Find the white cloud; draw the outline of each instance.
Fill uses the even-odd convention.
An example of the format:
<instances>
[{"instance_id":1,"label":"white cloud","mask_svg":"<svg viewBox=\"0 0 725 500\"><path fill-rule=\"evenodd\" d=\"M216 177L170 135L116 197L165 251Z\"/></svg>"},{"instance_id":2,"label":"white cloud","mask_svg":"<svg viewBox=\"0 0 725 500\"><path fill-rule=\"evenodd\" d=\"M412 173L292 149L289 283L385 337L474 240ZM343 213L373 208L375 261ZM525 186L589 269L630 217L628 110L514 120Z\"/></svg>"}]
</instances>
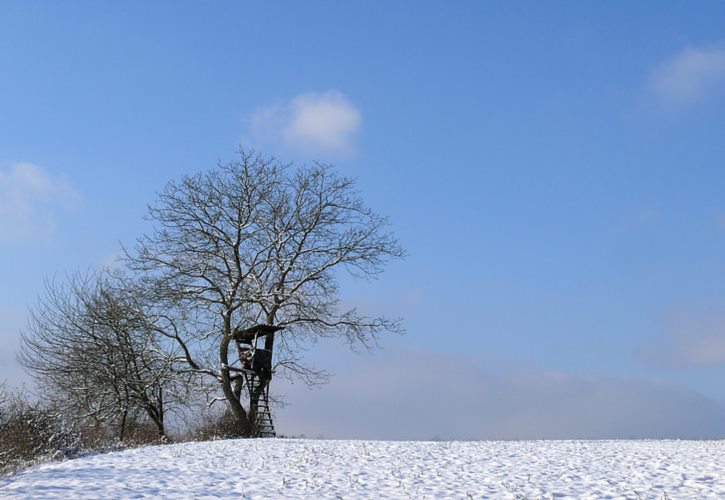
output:
<instances>
[{"instance_id":1,"label":"white cloud","mask_svg":"<svg viewBox=\"0 0 725 500\"><path fill-rule=\"evenodd\" d=\"M250 119L250 133L252 141L273 142L280 142L286 147L307 153L324 153L351 154L355 149L355 140L361 124L361 113L340 91L331 90L323 93L307 93L296 96L287 103L260 108L253 112Z\"/></svg>"},{"instance_id":2,"label":"white cloud","mask_svg":"<svg viewBox=\"0 0 725 500\"><path fill-rule=\"evenodd\" d=\"M32 239L43 239L55 233L57 212L73 207L79 201L79 194L64 177L51 174L33 163L11 163L6 165L0 165L0 241L12 241Z\"/></svg>"},{"instance_id":3,"label":"white cloud","mask_svg":"<svg viewBox=\"0 0 725 500\"><path fill-rule=\"evenodd\" d=\"M721 46L708 46L697 48L688 48L675 55L672 59L660 65L653 73L650 81L652 89L656 95L667 107L687 107L703 99L712 93L722 88L725 83L725 48Z\"/></svg>"},{"instance_id":4,"label":"white cloud","mask_svg":"<svg viewBox=\"0 0 725 500\"><path fill-rule=\"evenodd\" d=\"M682 309L670 317L661 337L653 344L642 349L642 354L648 359L664 365L683 367L699 367L725 365L725 313L721 307L712 306Z\"/></svg>"},{"instance_id":5,"label":"white cloud","mask_svg":"<svg viewBox=\"0 0 725 500\"><path fill-rule=\"evenodd\" d=\"M328 385L312 391L301 386L276 384L274 388L287 396L289 405L276 411L278 432L293 435L305 434L310 437L384 439L500 439L717 438L725 435L725 421L722 407L715 402L692 391L648 380L594 376L511 369L498 373L486 370L466 357L427 351L386 350L370 356L337 355L337 373Z\"/></svg>"}]
</instances>

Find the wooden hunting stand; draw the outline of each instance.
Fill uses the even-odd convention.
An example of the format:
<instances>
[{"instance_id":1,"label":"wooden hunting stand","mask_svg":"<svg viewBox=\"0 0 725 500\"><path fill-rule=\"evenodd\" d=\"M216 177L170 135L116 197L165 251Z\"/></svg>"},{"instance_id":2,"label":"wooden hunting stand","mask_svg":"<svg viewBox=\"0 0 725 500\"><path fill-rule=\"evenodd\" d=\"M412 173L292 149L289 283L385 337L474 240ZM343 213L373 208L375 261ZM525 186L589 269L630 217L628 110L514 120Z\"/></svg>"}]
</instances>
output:
<instances>
[{"instance_id":1,"label":"wooden hunting stand","mask_svg":"<svg viewBox=\"0 0 725 500\"><path fill-rule=\"evenodd\" d=\"M272 377L273 370L272 363L272 351L257 347L258 342L266 336L283 329L283 327L260 324L247 329L238 329L234 331L234 337L237 347L241 368L233 370L238 372L237 384L234 392L239 396L245 386L249 395L249 418L252 428L252 435L258 437L276 437L272 416L269 407L269 383Z\"/></svg>"}]
</instances>

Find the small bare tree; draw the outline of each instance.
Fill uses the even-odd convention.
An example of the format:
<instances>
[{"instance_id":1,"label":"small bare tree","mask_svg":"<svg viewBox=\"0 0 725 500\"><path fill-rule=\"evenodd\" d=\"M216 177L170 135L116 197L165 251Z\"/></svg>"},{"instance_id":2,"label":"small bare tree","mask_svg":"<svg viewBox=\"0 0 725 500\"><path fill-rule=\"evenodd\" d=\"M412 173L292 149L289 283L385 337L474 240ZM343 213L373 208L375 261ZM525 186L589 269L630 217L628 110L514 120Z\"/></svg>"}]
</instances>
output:
<instances>
[{"instance_id":1,"label":"small bare tree","mask_svg":"<svg viewBox=\"0 0 725 500\"><path fill-rule=\"evenodd\" d=\"M119 275L113 276L106 272L71 276L65 285L47 282L45 292L31 311L28 327L22 334L20 360L35 378L41 399L53 401L69 415L93 422L99 426L111 425L117 428L117 437L124 441L127 429L145 417L155 426L160 437L166 435L165 416L182 404L186 396L184 380L172 372L172 358L167 339L155 333L138 302L134 287Z\"/></svg>"},{"instance_id":2,"label":"small bare tree","mask_svg":"<svg viewBox=\"0 0 725 500\"><path fill-rule=\"evenodd\" d=\"M324 374L301 364L301 352L320 337L341 336L352 344L372 345L379 331L401 332L399 322L381 317L368 317L340 306L336 273L347 270L353 277L371 279L379 274L389 259L403 257L403 251L389 229L388 221L365 206L351 179L337 175L330 166L316 164L310 167L293 168L242 150L238 159L210 171L169 183L148 211L153 230L139 239L135 249L126 251L126 263L143 285L147 317L153 317L156 331L175 341L184 354L179 358L192 372L208 375L216 381L235 418L241 435L255 435L257 426L255 410L261 394L267 389L272 373L254 371L258 378L256 385L244 376L250 370L251 354L265 351L277 372L299 377L308 383L317 383Z\"/></svg>"}]
</instances>

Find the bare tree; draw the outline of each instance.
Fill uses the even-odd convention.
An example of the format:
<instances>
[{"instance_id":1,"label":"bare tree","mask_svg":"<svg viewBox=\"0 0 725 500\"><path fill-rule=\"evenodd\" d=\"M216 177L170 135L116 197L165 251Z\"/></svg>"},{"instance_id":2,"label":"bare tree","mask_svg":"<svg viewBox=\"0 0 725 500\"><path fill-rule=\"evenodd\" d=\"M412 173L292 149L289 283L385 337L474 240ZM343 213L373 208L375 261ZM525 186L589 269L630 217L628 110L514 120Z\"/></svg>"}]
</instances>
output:
<instances>
[{"instance_id":1,"label":"bare tree","mask_svg":"<svg viewBox=\"0 0 725 500\"><path fill-rule=\"evenodd\" d=\"M353 277L369 279L379 275L388 259L402 257L403 251L389 229L388 221L365 206L352 180L336 174L332 167L320 164L297 168L241 150L238 160L219 165L216 169L170 182L149 210L148 217L154 224L152 231L139 239L135 249L126 251L126 263L143 284L148 317L153 317L156 331L177 343L184 355L177 359L193 372L207 375L217 381L243 435L260 435L260 398L266 399L273 371L299 377L308 383L318 382L324 373L301 364L301 352L321 337L341 336L354 345L372 346L379 331L402 332L398 320L365 316L352 309L340 308L336 273L347 270Z\"/></svg>"},{"instance_id":2,"label":"bare tree","mask_svg":"<svg viewBox=\"0 0 725 500\"><path fill-rule=\"evenodd\" d=\"M75 274L63 285L47 281L45 292L31 311L28 327L22 334L20 360L35 378L41 399L53 401L70 415L93 422L99 426L111 424L117 428L117 437L123 440L130 425L145 417L155 426L160 437L166 435L165 416L182 404L186 396L186 389L181 378L172 372L172 355L166 338L155 333L138 302L134 287L119 275L113 276L106 272L85 275Z\"/></svg>"}]
</instances>

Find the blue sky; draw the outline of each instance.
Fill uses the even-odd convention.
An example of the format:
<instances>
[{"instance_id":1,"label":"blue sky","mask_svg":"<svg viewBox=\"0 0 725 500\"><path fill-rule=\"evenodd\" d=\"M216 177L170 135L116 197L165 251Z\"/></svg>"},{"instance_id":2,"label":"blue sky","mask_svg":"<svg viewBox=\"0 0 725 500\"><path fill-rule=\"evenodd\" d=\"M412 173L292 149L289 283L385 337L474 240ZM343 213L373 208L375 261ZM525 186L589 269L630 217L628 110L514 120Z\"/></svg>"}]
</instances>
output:
<instances>
[{"instance_id":1,"label":"blue sky","mask_svg":"<svg viewBox=\"0 0 725 500\"><path fill-rule=\"evenodd\" d=\"M344 281L345 303L405 317L407 336L384 339L382 353L355 355L334 344L323 344L310 358L338 374L329 386L310 393L296 385L280 387L292 404L279 411L281 431L340 437L601 437L725 435L725 44L725 5L721 2L378 2L214 2L9 2L0 3L0 378L19 384L25 377L14 360L18 332L46 277L110 263L120 248L147 229L141 217L165 182L232 158L239 143L291 162L333 162L343 174L356 177L367 203L389 217L409 255L371 285ZM459 422L445 426L434 412L452 377L468 403ZM397 423L374 424L376 411L394 405Z\"/></svg>"}]
</instances>

